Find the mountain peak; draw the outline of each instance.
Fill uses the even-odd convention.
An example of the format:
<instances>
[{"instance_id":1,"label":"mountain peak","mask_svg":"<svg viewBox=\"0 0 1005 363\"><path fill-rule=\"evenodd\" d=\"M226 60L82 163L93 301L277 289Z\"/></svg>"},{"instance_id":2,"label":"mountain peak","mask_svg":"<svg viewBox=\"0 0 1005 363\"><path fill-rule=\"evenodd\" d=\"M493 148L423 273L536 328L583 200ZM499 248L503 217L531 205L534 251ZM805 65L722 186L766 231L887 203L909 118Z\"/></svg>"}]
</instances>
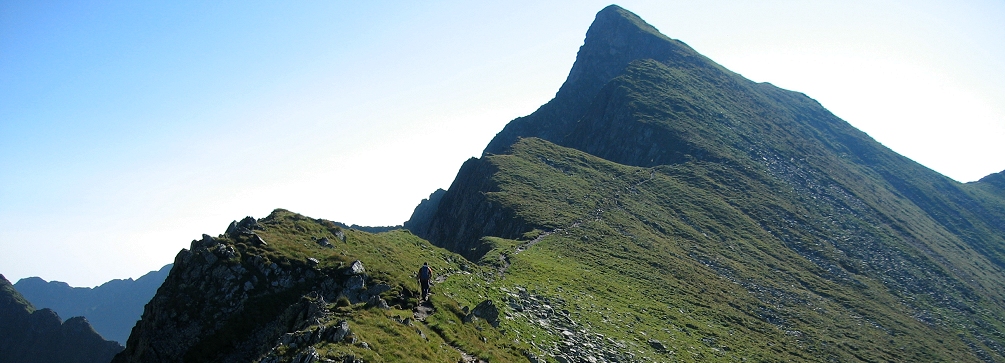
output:
<instances>
[{"instance_id":1,"label":"mountain peak","mask_svg":"<svg viewBox=\"0 0 1005 363\"><path fill-rule=\"evenodd\" d=\"M633 13L616 5L610 5L599 12L588 30L583 44L579 49L576 60L566 80L553 99L532 114L512 121L489 143L485 150L486 155L503 153L520 137L537 137L557 143L567 134L571 127L586 111L587 106L606 84L622 73L629 64L636 60L651 59L665 63L714 64L683 43L663 35L654 27Z\"/></svg>"}]
</instances>

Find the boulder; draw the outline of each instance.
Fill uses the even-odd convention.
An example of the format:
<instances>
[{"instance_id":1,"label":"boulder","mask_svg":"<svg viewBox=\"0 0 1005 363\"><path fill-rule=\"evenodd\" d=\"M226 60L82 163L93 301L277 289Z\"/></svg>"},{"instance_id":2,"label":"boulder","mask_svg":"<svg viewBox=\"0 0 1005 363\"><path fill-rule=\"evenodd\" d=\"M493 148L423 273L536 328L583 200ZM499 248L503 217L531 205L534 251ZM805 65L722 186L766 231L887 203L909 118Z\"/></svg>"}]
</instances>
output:
<instances>
[{"instance_id":1,"label":"boulder","mask_svg":"<svg viewBox=\"0 0 1005 363\"><path fill-rule=\"evenodd\" d=\"M258 235L253 233L251 236L251 241L259 245L260 245L264 246L269 244L268 243Z\"/></svg>"},{"instance_id":2,"label":"boulder","mask_svg":"<svg viewBox=\"0 0 1005 363\"><path fill-rule=\"evenodd\" d=\"M355 260L351 265L347 271L345 271L345 275L359 275L365 273L365 269L363 265L360 260Z\"/></svg>"},{"instance_id":3,"label":"boulder","mask_svg":"<svg viewBox=\"0 0 1005 363\"><path fill-rule=\"evenodd\" d=\"M498 317L499 315L499 311L498 309L491 300L485 300L477 305L474 309L471 310L471 315L485 320L489 323L494 327L498 327L499 323Z\"/></svg>"},{"instance_id":4,"label":"boulder","mask_svg":"<svg viewBox=\"0 0 1005 363\"><path fill-rule=\"evenodd\" d=\"M357 292L365 288L365 281L361 275L354 275L348 279L345 283L345 288L350 291Z\"/></svg>"},{"instance_id":5,"label":"boulder","mask_svg":"<svg viewBox=\"0 0 1005 363\"><path fill-rule=\"evenodd\" d=\"M327 328L325 331L324 337L327 341L336 343L344 340L351 332L348 322L343 320L338 323L337 324Z\"/></svg>"},{"instance_id":6,"label":"boulder","mask_svg":"<svg viewBox=\"0 0 1005 363\"><path fill-rule=\"evenodd\" d=\"M668 350L667 348L661 341L653 339L648 339L648 343L652 348L658 352L665 352Z\"/></svg>"}]
</instances>

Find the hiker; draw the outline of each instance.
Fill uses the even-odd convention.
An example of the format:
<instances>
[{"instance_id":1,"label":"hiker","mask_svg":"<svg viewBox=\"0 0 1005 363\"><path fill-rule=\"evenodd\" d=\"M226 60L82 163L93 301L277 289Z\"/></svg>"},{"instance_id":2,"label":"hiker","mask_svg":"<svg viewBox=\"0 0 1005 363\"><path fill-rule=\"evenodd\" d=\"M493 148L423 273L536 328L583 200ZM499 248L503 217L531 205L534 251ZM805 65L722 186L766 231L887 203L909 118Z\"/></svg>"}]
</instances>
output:
<instances>
[{"instance_id":1,"label":"hiker","mask_svg":"<svg viewBox=\"0 0 1005 363\"><path fill-rule=\"evenodd\" d=\"M433 274L431 267L426 263L424 262L423 266L419 268L418 278L421 290L422 300L426 300L428 296L429 292L430 284L430 279L432 278Z\"/></svg>"}]
</instances>

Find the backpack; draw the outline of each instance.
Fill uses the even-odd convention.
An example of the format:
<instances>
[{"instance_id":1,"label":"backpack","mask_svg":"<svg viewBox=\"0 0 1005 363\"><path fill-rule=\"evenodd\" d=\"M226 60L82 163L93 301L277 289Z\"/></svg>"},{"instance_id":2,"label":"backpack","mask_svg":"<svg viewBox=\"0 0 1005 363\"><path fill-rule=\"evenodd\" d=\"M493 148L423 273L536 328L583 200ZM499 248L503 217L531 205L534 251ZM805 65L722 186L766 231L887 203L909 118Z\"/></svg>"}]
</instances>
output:
<instances>
[{"instance_id":1,"label":"backpack","mask_svg":"<svg viewBox=\"0 0 1005 363\"><path fill-rule=\"evenodd\" d=\"M428 280L431 276L431 269L427 266L429 265L424 265L420 268L419 273L419 278L424 280Z\"/></svg>"}]
</instances>

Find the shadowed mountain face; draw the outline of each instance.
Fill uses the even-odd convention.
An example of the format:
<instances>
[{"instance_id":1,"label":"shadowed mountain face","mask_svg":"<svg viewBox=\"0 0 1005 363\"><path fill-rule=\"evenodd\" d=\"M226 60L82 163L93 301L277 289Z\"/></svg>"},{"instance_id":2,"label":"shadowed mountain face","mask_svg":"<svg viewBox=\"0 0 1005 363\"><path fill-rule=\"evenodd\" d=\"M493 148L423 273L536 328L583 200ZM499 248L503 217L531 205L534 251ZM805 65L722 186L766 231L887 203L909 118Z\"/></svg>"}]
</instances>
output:
<instances>
[{"instance_id":1,"label":"shadowed mountain face","mask_svg":"<svg viewBox=\"0 0 1005 363\"><path fill-rule=\"evenodd\" d=\"M1000 361L1005 358L1005 287L1005 200L1001 172L971 184L960 184L889 150L803 94L748 80L717 65L680 42L663 36L632 13L612 5L597 14L568 78L554 99L531 115L514 120L488 145L482 158L467 161L435 210L415 217L425 223L406 223L415 234L476 261L513 264L506 259L529 245L571 255L564 261L618 274L655 276L635 282L647 289L674 293L669 299L708 309L711 300L732 301L706 313L765 323L771 328L754 334L773 341L771 330L791 335L784 353L809 360L937 360ZM707 281L729 281L732 285L708 296ZM875 327L869 333L849 328L860 323ZM674 271L693 269L688 281Z\"/></svg>"},{"instance_id":2,"label":"shadowed mountain face","mask_svg":"<svg viewBox=\"0 0 1005 363\"><path fill-rule=\"evenodd\" d=\"M37 310L15 290L8 280L0 274L0 362L7 363L57 362L108 363L115 354L124 348L116 342L104 340L83 317L74 317L63 322L55 312L49 309Z\"/></svg>"},{"instance_id":3,"label":"shadowed mountain face","mask_svg":"<svg viewBox=\"0 0 1005 363\"><path fill-rule=\"evenodd\" d=\"M170 263L157 271L152 271L137 279L113 280L93 288L71 287L64 282L54 281L47 282L41 278L33 277L19 280L14 286L23 296L39 308L48 308L63 316L82 316L87 318L94 328L104 337L124 344L132 328L140 318L144 306L153 296L168 274L171 268Z\"/></svg>"}]
</instances>

